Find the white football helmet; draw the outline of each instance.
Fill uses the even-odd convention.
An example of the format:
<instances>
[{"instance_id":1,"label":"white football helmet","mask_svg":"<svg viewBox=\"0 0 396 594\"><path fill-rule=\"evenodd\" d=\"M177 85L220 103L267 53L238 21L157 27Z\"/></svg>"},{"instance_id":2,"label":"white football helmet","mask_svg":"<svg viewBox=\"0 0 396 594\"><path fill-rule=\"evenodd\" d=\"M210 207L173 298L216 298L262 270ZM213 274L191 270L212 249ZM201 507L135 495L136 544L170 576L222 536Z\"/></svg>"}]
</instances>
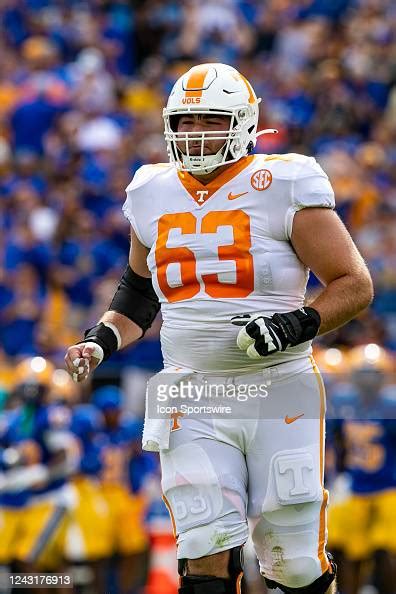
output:
<instances>
[{"instance_id":1,"label":"white football helmet","mask_svg":"<svg viewBox=\"0 0 396 594\"><path fill-rule=\"evenodd\" d=\"M209 63L195 66L176 81L163 112L165 127L165 139L170 160L178 169L199 174L208 174L221 165L235 162L252 151L256 144L256 139L259 134L275 132L276 130L265 130L257 134L259 111L259 101L252 87L245 77L234 68L228 65L219 63ZM177 128L179 117L186 114L227 115L231 117L228 129L214 132L177 132ZM207 138L225 141L217 154L204 155L204 142ZM201 144L200 155L189 155L189 142L193 140L199 140ZM180 141L184 141L185 152L179 149Z\"/></svg>"}]
</instances>

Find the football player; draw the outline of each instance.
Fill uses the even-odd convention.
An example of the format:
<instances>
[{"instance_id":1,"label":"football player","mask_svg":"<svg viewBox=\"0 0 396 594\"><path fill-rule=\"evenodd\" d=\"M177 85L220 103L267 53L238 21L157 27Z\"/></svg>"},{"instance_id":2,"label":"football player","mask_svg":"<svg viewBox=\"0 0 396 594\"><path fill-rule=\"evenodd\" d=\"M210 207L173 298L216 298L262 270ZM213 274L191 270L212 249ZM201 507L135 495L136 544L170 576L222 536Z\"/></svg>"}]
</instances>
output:
<instances>
[{"instance_id":1,"label":"football player","mask_svg":"<svg viewBox=\"0 0 396 594\"><path fill-rule=\"evenodd\" d=\"M143 447L160 450L163 492L174 520L177 538L181 594L240 593L242 574L241 551L248 535L247 514L252 518L252 537L266 585L289 594L323 594L335 591L335 566L325 551L327 492L323 486L324 419L324 389L311 353L311 340L344 324L369 305L374 291L369 273L347 231L334 211L334 194L327 176L314 158L296 154L252 154L258 135L268 131L257 132L260 104L249 81L231 66L214 63L195 66L175 82L163 114L170 163L141 166L127 189L124 212L131 224L131 248L129 262L110 306L96 326L86 331L82 343L69 347L64 361L76 381L83 381L99 363L141 337L153 321L160 307L163 319L161 339L166 371L189 375L201 387L213 377L228 384L271 382L268 403L278 409L255 418L253 397L246 405L247 420L185 417L164 423L147 413ZM309 268L323 282L324 290L308 307L304 301Z\"/></svg>"},{"instance_id":2,"label":"football player","mask_svg":"<svg viewBox=\"0 0 396 594\"><path fill-rule=\"evenodd\" d=\"M101 467L100 471L101 489L110 511L112 529L111 542L113 553L117 555L117 574L120 594L137 590L145 581L147 563L148 543L144 522L146 507L144 497L137 493L132 493L129 477L129 466L131 459L133 441L136 439L136 431L140 424L132 417L122 412L122 392L117 386L109 385L98 388L92 395L93 403L104 417L104 425L100 434L101 442Z\"/></svg>"},{"instance_id":3,"label":"football player","mask_svg":"<svg viewBox=\"0 0 396 594\"><path fill-rule=\"evenodd\" d=\"M340 483L343 488L341 497L330 506L329 521L330 535L329 542L334 551L339 551L344 569L340 578L340 588L344 594L358 594L367 577L369 561L373 560L375 584L380 594L393 594L396 581L396 454L396 387L392 373L394 366L391 354L374 343L353 348L349 356L350 381L334 387L331 395L332 419L329 424L330 442L335 450L339 471L343 473L336 479L334 490L338 494Z\"/></svg>"},{"instance_id":4,"label":"football player","mask_svg":"<svg viewBox=\"0 0 396 594\"><path fill-rule=\"evenodd\" d=\"M3 528L0 551L5 548L8 554L7 562L14 562L24 571L59 570L64 559L64 537L73 504L68 482L71 475L77 468L80 454L77 443L70 430L71 422L71 412L69 407L59 403L59 399L55 396L56 386L52 379L58 375L52 363L40 356L23 360L14 370L15 382L11 397L20 405L6 414L0 437L0 444L3 448L1 459L0 490L3 517L6 521Z\"/></svg>"},{"instance_id":5,"label":"football player","mask_svg":"<svg viewBox=\"0 0 396 594\"><path fill-rule=\"evenodd\" d=\"M73 410L72 431L79 441L81 456L79 467L71 481L74 491L76 502L72 517L67 529L65 541L65 555L68 561L74 566L75 583L82 574L88 591L101 592L106 579L106 575L112 554L112 541L113 531L112 520L107 502L102 492L99 477L101 467L102 441L100 437L100 432L103 428L104 423L102 415L93 404L79 404Z\"/></svg>"}]
</instances>

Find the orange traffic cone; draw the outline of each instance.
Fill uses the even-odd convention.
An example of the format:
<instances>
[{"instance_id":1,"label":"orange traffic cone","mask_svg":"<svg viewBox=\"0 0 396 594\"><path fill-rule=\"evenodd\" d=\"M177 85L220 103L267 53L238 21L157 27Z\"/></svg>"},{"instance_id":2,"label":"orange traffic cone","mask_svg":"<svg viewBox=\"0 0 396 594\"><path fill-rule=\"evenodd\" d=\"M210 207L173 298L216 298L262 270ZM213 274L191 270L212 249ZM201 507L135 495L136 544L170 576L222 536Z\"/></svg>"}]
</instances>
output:
<instances>
[{"instance_id":1,"label":"orange traffic cone","mask_svg":"<svg viewBox=\"0 0 396 594\"><path fill-rule=\"evenodd\" d=\"M175 539L173 535L172 526L169 518L161 517L150 523L149 529L150 533L150 562L148 579L144 594L177 594L179 585L179 578L177 569L176 546Z\"/></svg>"}]
</instances>

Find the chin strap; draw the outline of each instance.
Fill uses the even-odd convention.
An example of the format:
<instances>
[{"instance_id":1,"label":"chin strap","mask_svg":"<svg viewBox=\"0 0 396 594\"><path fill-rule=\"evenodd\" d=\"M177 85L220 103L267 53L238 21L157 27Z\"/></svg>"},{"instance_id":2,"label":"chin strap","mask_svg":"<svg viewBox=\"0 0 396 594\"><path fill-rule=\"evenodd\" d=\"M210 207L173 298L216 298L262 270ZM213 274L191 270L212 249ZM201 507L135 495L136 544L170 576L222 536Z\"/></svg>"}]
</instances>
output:
<instances>
[{"instance_id":1,"label":"chin strap","mask_svg":"<svg viewBox=\"0 0 396 594\"><path fill-rule=\"evenodd\" d=\"M224 144L218 152L212 155L200 156L189 156L182 153L182 158L183 164L187 169L191 173L195 173L199 175L205 175L210 173L214 171L214 169L222 164Z\"/></svg>"}]
</instances>

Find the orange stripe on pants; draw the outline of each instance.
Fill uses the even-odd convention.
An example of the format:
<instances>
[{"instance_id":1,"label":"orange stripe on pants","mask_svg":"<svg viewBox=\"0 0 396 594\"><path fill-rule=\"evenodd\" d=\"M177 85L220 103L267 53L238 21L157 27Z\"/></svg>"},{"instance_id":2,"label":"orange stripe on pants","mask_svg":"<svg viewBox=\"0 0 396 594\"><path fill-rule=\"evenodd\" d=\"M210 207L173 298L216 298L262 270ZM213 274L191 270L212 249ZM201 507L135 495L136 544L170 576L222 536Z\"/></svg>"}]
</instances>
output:
<instances>
[{"instance_id":1,"label":"orange stripe on pants","mask_svg":"<svg viewBox=\"0 0 396 594\"><path fill-rule=\"evenodd\" d=\"M162 495L162 498L167 508L171 519L173 535L176 540L177 533L176 532L176 526L175 519L170 505L165 495Z\"/></svg>"},{"instance_id":2,"label":"orange stripe on pants","mask_svg":"<svg viewBox=\"0 0 396 594\"><path fill-rule=\"evenodd\" d=\"M324 489L323 483L324 461L324 428L325 406L325 389L321 375L314 359L310 356L310 360L318 383L320 395L320 475L322 487L323 498L320 511L318 550L318 556L320 560L322 572L325 573L329 567L329 563L325 551L326 514L326 510L328 498L328 491Z\"/></svg>"}]
</instances>

